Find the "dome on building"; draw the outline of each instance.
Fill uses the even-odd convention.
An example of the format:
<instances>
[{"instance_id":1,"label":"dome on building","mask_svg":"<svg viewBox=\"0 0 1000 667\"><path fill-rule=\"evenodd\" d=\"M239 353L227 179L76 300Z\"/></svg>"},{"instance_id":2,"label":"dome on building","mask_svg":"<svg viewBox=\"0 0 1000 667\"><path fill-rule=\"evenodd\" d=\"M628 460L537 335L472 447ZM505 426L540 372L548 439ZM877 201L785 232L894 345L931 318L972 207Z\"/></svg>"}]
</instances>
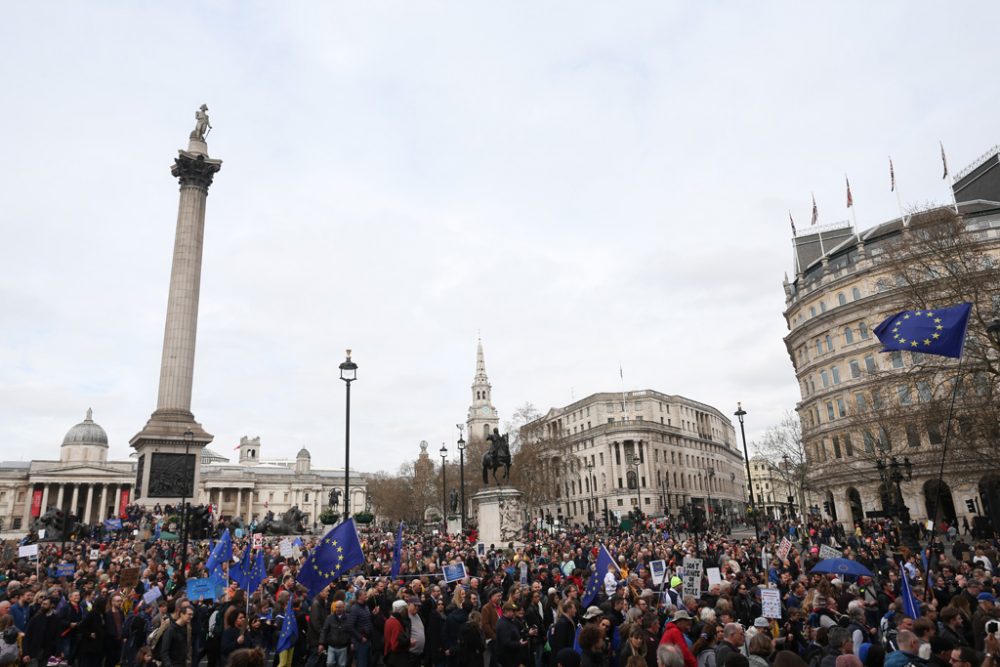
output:
<instances>
[{"instance_id":1,"label":"dome on building","mask_svg":"<svg viewBox=\"0 0 1000 667\"><path fill-rule=\"evenodd\" d=\"M296 456L296 458L310 458L311 460L311 455L307 449L303 447L299 451Z\"/></svg>"},{"instance_id":2,"label":"dome on building","mask_svg":"<svg viewBox=\"0 0 1000 667\"><path fill-rule=\"evenodd\" d=\"M104 429L93 421L92 416L92 410L88 408L85 420L72 427L67 433L63 441L63 446L78 445L95 445L108 447L108 437Z\"/></svg>"}]
</instances>

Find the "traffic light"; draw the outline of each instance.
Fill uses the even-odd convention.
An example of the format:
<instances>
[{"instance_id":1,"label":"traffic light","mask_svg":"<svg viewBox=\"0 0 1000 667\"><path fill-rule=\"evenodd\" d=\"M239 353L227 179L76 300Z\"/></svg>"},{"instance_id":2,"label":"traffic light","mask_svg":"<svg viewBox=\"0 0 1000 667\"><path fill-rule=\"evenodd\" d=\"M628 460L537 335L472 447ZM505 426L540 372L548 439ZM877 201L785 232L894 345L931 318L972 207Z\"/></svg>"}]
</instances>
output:
<instances>
[{"instance_id":1,"label":"traffic light","mask_svg":"<svg viewBox=\"0 0 1000 667\"><path fill-rule=\"evenodd\" d=\"M966 505L968 512L973 513L977 512L976 511L975 504L973 499L967 499L966 501Z\"/></svg>"},{"instance_id":2,"label":"traffic light","mask_svg":"<svg viewBox=\"0 0 1000 667\"><path fill-rule=\"evenodd\" d=\"M830 508L830 502L828 501L824 501L823 504L824 511L827 515L831 515Z\"/></svg>"}]
</instances>

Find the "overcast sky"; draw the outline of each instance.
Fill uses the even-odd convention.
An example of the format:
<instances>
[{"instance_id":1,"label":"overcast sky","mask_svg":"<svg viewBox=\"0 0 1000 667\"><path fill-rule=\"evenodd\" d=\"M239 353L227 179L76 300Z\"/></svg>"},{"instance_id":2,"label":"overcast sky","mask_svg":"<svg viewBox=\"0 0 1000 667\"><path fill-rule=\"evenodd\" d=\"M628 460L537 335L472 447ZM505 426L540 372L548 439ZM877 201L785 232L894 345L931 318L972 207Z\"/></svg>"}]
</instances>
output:
<instances>
[{"instance_id":1,"label":"overcast sky","mask_svg":"<svg viewBox=\"0 0 1000 667\"><path fill-rule=\"evenodd\" d=\"M998 3L903 2L825 3L382 2L378 3L7 3L0 32L5 155L0 166L0 223L0 459L56 458L63 435L90 407L111 438L111 457L121 458L155 406L178 190L168 168L194 126L193 111L204 102L210 106L209 153L225 162L209 193L193 412L215 439L211 447L230 456L241 435L260 435L264 457L291 457L304 445L318 466L343 466L344 390L336 369L349 346L360 369L352 394L352 468L393 470L417 453L419 440L452 446L470 403L477 333L481 332L494 399L503 420L526 401L543 411L595 392L620 390L619 363L628 389L651 388L709 403L730 415L743 400L751 440L796 404L799 392L784 344L782 276L792 270L789 209L801 231L809 227L810 192L815 192L822 224L846 219L844 173L851 178L859 228L869 227L899 213L887 180L890 153L905 204L948 200L937 144L943 140L954 173L997 142Z\"/></svg>"}]
</instances>

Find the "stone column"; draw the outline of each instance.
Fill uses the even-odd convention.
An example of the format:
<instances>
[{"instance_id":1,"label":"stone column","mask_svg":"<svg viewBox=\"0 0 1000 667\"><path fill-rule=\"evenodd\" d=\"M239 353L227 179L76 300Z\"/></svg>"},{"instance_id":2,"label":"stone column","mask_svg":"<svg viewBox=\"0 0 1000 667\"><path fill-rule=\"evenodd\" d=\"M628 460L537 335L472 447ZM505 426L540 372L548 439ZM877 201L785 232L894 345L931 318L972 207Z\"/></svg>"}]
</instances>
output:
<instances>
[{"instance_id":1,"label":"stone column","mask_svg":"<svg viewBox=\"0 0 1000 667\"><path fill-rule=\"evenodd\" d=\"M253 513L253 489L247 489L247 507L246 522L249 524L250 521L252 521Z\"/></svg>"},{"instance_id":2,"label":"stone column","mask_svg":"<svg viewBox=\"0 0 1000 667\"><path fill-rule=\"evenodd\" d=\"M100 501L98 521L101 522L107 517L107 494L108 484L101 484L101 496Z\"/></svg>"},{"instance_id":3,"label":"stone column","mask_svg":"<svg viewBox=\"0 0 1000 667\"><path fill-rule=\"evenodd\" d=\"M57 484L58 489L57 494L57 499L56 504L59 509L62 509L63 504L64 500L64 492L65 484L59 483L61 484Z\"/></svg>"},{"instance_id":4,"label":"stone column","mask_svg":"<svg viewBox=\"0 0 1000 667\"><path fill-rule=\"evenodd\" d=\"M29 484L26 488L23 515L23 523L22 528L26 530L28 529L32 521L31 512L31 506L33 497L34 485Z\"/></svg>"},{"instance_id":5,"label":"stone column","mask_svg":"<svg viewBox=\"0 0 1000 667\"><path fill-rule=\"evenodd\" d=\"M241 516L242 502L242 489L236 488L236 508L233 516L237 517Z\"/></svg>"},{"instance_id":6,"label":"stone column","mask_svg":"<svg viewBox=\"0 0 1000 667\"><path fill-rule=\"evenodd\" d=\"M43 485L43 491L40 511L43 515L46 511L48 506L49 484L47 483Z\"/></svg>"},{"instance_id":7,"label":"stone column","mask_svg":"<svg viewBox=\"0 0 1000 667\"><path fill-rule=\"evenodd\" d=\"M73 491L71 496L70 513L75 515L77 512L77 507L79 496L79 484L74 483L73 487Z\"/></svg>"},{"instance_id":8,"label":"stone column","mask_svg":"<svg viewBox=\"0 0 1000 667\"><path fill-rule=\"evenodd\" d=\"M119 514L119 510L121 499L121 486L120 484L116 486L114 501L114 506L113 511L116 518Z\"/></svg>"},{"instance_id":9,"label":"stone column","mask_svg":"<svg viewBox=\"0 0 1000 667\"><path fill-rule=\"evenodd\" d=\"M86 524L90 524L91 520L92 502L93 498L94 484L88 484L87 489L87 495L86 497L84 515L82 521Z\"/></svg>"}]
</instances>

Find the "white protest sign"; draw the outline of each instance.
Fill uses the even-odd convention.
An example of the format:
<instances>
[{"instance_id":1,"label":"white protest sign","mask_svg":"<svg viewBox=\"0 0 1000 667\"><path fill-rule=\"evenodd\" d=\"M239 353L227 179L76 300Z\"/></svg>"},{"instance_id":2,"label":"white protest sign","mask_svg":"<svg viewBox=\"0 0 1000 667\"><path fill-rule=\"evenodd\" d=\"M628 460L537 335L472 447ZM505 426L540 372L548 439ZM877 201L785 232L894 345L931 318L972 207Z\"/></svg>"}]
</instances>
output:
<instances>
[{"instance_id":1,"label":"white protest sign","mask_svg":"<svg viewBox=\"0 0 1000 667\"><path fill-rule=\"evenodd\" d=\"M776 555L780 560L784 561L787 557L792 545L791 541L787 537L783 537L776 551Z\"/></svg>"},{"instance_id":2,"label":"white protest sign","mask_svg":"<svg viewBox=\"0 0 1000 667\"><path fill-rule=\"evenodd\" d=\"M38 557L38 544L31 544L29 545L20 546L18 550L18 557L23 558Z\"/></svg>"},{"instance_id":3,"label":"white protest sign","mask_svg":"<svg viewBox=\"0 0 1000 667\"><path fill-rule=\"evenodd\" d=\"M143 596L143 601L147 604L151 604L161 597L162 593L158 587L154 586L147 592Z\"/></svg>"},{"instance_id":4,"label":"white protest sign","mask_svg":"<svg viewBox=\"0 0 1000 667\"><path fill-rule=\"evenodd\" d=\"M666 562L663 560L650 561L649 566L652 582L655 585L661 585L665 579L666 571Z\"/></svg>"},{"instance_id":5,"label":"white protest sign","mask_svg":"<svg viewBox=\"0 0 1000 667\"><path fill-rule=\"evenodd\" d=\"M767 589L760 589L762 606L762 615L766 618L781 619L781 606L780 591L774 587Z\"/></svg>"},{"instance_id":6,"label":"white protest sign","mask_svg":"<svg viewBox=\"0 0 1000 667\"><path fill-rule=\"evenodd\" d=\"M843 558L843 554L839 551L829 546L824 544L825 545L820 545L819 556L821 560L832 558Z\"/></svg>"},{"instance_id":7,"label":"white protest sign","mask_svg":"<svg viewBox=\"0 0 1000 667\"><path fill-rule=\"evenodd\" d=\"M279 543L279 549L280 555L286 558L292 556L293 551L292 542L287 538L283 538Z\"/></svg>"},{"instance_id":8,"label":"white protest sign","mask_svg":"<svg viewBox=\"0 0 1000 667\"><path fill-rule=\"evenodd\" d=\"M252 544L253 548L258 549L263 547L263 533L254 533L252 539Z\"/></svg>"},{"instance_id":9,"label":"white protest sign","mask_svg":"<svg viewBox=\"0 0 1000 667\"><path fill-rule=\"evenodd\" d=\"M711 589L712 586L722 583L720 568L715 567L713 568L707 568L706 572L708 580L708 587Z\"/></svg>"},{"instance_id":10,"label":"white protest sign","mask_svg":"<svg viewBox=\"0 0 1000 667\"><path fill-rule=\"evenodd\" d=\"M701 590L701 574L685 574L682 579L683 583L683 596L691 596L695 598L700 598Z\"/></svg>"},{"instance_id":11,"label":"white protest sign","mask_svg":"<svg viewBox=\"0 0 1000 667\"><path fill-rule=\"evenodd\" d=\"M100 550L98 549L90 549L89 556L91 560L98 560L100 557Z\"/></svg>"},{"instance_id":12,"label":"white protest sign","mask_svg":"<svg viewBox=\"0 0 1000 667\"><path fill-rule=\"evenodd\" d=\"M46 529L39 529L38 531L38 535L39 539L44 539L46 535Z\"/></svg>"},{"instance_id":13,"label":"white protest sign","mask_svg":"<svg viewBox=\"0 0 1000 667\"><path fill-rule=\"evenodd\" d=\"M699 558L687 557L683 557L683 565L685 574L690 575L696 574L700 577L703 572L703 560Z\"/></svg>"}]
</instances>

